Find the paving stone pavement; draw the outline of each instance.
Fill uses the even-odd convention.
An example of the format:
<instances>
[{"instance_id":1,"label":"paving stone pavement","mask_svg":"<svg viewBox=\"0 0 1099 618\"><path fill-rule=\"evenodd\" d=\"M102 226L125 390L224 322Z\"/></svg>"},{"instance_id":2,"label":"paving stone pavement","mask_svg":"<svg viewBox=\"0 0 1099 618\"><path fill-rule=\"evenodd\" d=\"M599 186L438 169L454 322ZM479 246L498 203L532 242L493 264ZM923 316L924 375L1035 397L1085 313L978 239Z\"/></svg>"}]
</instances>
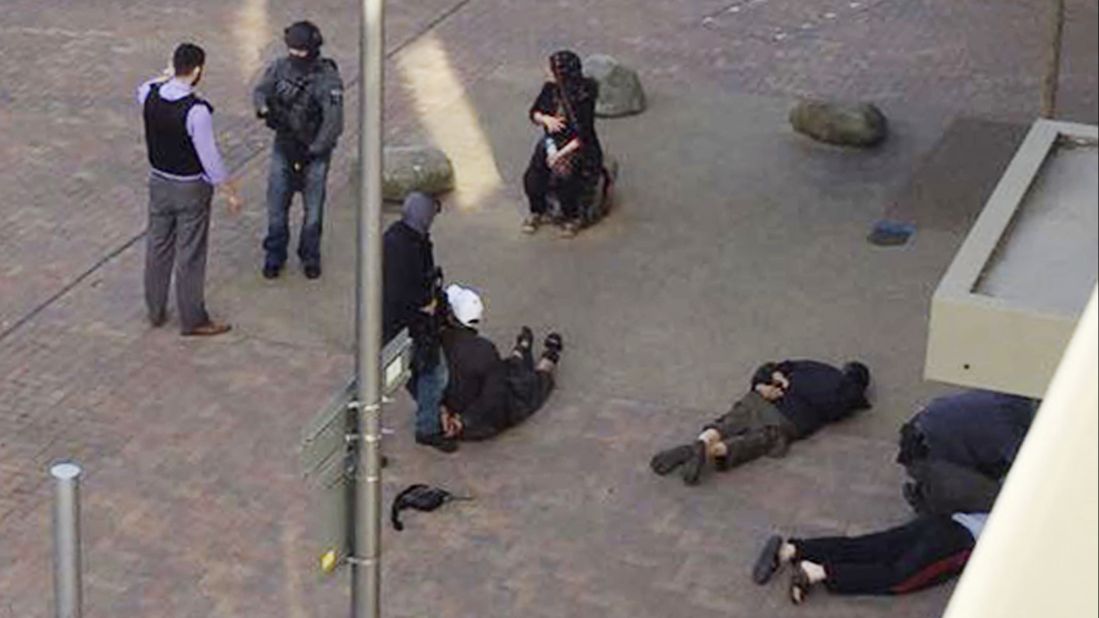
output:
<instances>
[{"instance_id":1,"label":"paving stone pavement","mask_svg":"<svg viewBox=\"0 0 1099 618\"><path fill-rule=\"evenodd\" d=\"M394 616L929 616L944 607L949 586L901 599L814 599L793 612L778 585L763 590L747 584L746 571L761 536L773 527L805 533L860 532L904 520L891 444L896 426L915 402L937 390L919 381L927 298L964 230L931 223L906 251L868 252L860 242L866 227L957 115L1017 123L1035 112L1044 29L1038 0L1002 5L966 0L803 3L792 0L678 0L637 6L623 1L427 0L388 8L387 140L458 143L459 191L436 236L449 272L490 290L488 332L502 342L522 321L563 328L570 346L558 394L532 422L492 443L467 447L453 461L411 446L407 400L392 408L387 498L407 482L426 481L475 493L478 500L408 517L406 533L386 532L386 612ZM47 616L50 591L47 463L70 456L87 464L85 515L87 613L94 616L332 616L346 613L346 577L319 579L309 550L313 500L299 477L294 452L301 425L350 371L350 193L343 189L353 148L353 120L334 167L324 280L312 285L295 273L270 286L257 276L266 135L251 117L246 94L266 58L278 52L280 28L305 12L320 24L353 89L356 23L346 3L243 0L233 3L8 0L0 30L0 290L0 618ZM181 38L195 35L211 54L205 90L215 104L222 143L251 203L242 218L215 215L209 293L212 310L238 323L224 341L187 341L145 325L139 287L144 203L142 143L131 92ZM564 45L614 54L640 68L653 106L643 117L600 125L606 140L624 155L623 209L571 245L516 236L518 190L514 183L485 191L474 208L464 202L480 188L468 135L483 139L502 179L518 179L532 135L521 117L546 52ZM761 461L692 490L645 472L653 446L683 439L723 404L759 358L790 353L840 359L854 349L868 357L879 379L875 412L835 427L795 449L787 459ZM799 141L781 132L788 96L810 93L877 100L896 123L894 139L880 152L852 156ZM1067 117L1096 122L1096 1L1070 0L1062 96ZM447 132L473 111L474 133Z\"/></svg>"}]
</instances>

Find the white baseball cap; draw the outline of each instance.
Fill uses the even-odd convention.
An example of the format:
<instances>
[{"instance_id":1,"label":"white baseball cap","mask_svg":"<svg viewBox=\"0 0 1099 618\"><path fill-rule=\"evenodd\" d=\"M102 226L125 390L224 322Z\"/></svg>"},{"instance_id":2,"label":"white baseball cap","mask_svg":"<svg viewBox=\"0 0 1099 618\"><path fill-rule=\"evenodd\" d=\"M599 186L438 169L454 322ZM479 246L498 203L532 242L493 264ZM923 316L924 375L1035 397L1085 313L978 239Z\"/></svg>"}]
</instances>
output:
<instances>
[{"instance_id":1,"label":"white baseball cap","mask_svg":"<svg viewBox=\"0 0 1099 618\"><path fill-rule=\"evenodd\" d=\"M483 317L484 305L479 295L473 290L457 284L450 284L445 291L454 317L464 326L471 327L478 325Z\"/></svg>"}]
</instances>

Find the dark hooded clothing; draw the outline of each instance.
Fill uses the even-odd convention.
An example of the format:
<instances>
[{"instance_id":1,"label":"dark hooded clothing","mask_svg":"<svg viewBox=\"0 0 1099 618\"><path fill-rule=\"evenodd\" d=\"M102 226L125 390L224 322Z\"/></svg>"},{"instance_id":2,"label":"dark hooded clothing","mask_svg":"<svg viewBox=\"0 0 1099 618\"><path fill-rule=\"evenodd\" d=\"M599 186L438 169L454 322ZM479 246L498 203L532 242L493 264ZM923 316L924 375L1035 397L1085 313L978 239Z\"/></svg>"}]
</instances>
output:
<instances>
[{"instance_id":1,"label":"dark hooded clothing","mask_svg":"<svg viewBox=\"0 0 1099 618\"><path fill-rule=\"evenodd\" d=\"M511 356L502 360L494 344L471 328L453 325L443 331L442 344L448 365L449 381L442 401L447 408L461 416L464 427L460 438L464 440L484 440L520 423L539 409L548 397L553 387L553 379L550 373L536 370L529 349L522 359Z\"/></svg>"},{"instance_id":2,"label":"dark hooded clothing","mask_svg":"<svg viewBox=\"0 0 1099 618\"><path fill-rule=\"evenodd\" d=\"M429 228L437 210L436 202L428 196L413 194L406 199L402 219L390 225L383 236L383 341L388 342L404 328L408 328L414 341L413 371L417 372L433 368L438 361L438 331L436 317L423 312L422 308L430 304L434 296L436 275L436 268Z\"/></svg>"},{"instance_id":3,"label":"dark hooded clothing","mask_svg":"<svg viewBox=\"0 0 1099 618\"><path fill-rule=\"evenodd\" d=\"M791 383L783 397L773 403L790 422L794 430L794 440L807 437L825 425L844 419L856 411L870 407L865 397L865 385L849 371L843 371L825 363L811 360L789 360L762 366L753 378L752 389L757 383L769 381L770 373L780 371ZM760 379L765 373L768 379Z\"/></svg>"},{"instance_id":4,"label":"dark hooded clothing","mask_svg":"<svg viewBox=\"0 0 1099 618\"><path fill-rule=\"evenodd\" d=\"M912 481L905 486L905 498L917 513L939 514L961 511L987 511L991 509L1035 415L1036 402L1027 398L981 390L971 390L934 399L901 428L900 449L897 461L903 465Z\"/></svg>"},{"instance_id":5,"label":"dark hooded clothing","mask_svg":"<svg viewBox=\"0 0 1099 618\"><path fill-rule=\"evenodd\" d=\"M537 143L524 176L524 189L529 200L531 213L547 214L547 196L552 192L558 197L566 220L580 217L580 201L585 193L597 184L603 169L603 153L595 128L595 106L598 93L598 83L582 74L580 58L570 51L560 51L550 56L550 64L557 82L546 82L528 112L532 120L535 112L564 119L565 127L555 134L543 129L543 138ZM579 149L572 155L568 173L560 174L547 167L546 139L552 140L557 149L561 149L574 139L579 140Z\"/></svg>"},{"instance_id":6,"label":"dark hooded clothing","mask_svg":"<svg viewBox=\"0 0 1099 618\"><path fill-rule=\"evenodd\" d=\"M1023 397L981 390L971 390L934 399L902 428L902 449L897 462L905 464L922 459L945 461L975 470L992 479L1002 479L1007 473L1034 419L1036 408L1034 401Z\"/></svg>"}]
</instances>

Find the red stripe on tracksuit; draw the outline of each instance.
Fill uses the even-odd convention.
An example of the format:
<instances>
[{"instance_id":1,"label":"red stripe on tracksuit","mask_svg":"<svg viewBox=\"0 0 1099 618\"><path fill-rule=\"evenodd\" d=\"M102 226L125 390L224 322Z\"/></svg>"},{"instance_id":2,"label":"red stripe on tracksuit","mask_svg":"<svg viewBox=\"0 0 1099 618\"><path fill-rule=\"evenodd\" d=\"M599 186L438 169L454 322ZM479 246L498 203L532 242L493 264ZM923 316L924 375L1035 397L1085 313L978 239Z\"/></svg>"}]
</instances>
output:
<instances>
[{"instance_id":1,"label":"red stripe on tracksuit","mask_svg":"<svg viewBox=\"0 0 1099 618\"><path fill-rule=\"evenodd\" d=\"M910 577L890 589L893 594L903 594L923 588L936 581L941 577L959 572L968 560L972 550L966 550L935 562L929 565Z\"/></svg>"}]
</instances>

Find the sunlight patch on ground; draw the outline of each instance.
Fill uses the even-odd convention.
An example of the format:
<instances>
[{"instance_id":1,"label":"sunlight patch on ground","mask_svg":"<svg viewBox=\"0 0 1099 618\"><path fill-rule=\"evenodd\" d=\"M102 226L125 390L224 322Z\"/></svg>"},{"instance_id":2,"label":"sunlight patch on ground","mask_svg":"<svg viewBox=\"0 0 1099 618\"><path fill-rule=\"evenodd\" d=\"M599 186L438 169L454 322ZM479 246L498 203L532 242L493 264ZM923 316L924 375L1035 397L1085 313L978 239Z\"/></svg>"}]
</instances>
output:
<instances>
[{"instance_id":1,"label":"sunlight patch on ground","mask_svg":"<svg viewBox=\"0 0 1099 618\"><path fill-rule=\"evenodd\" d=\"M480 209L484 200L504 184L490 144L471 101L459 76L452 67L447 53L438 38L433 35L428 35L400 55L397 61L400 78L412 96L421 122L435 144L444 151L454 164L456 187L450 201L465 211Z\"/></svg>"},{"instance_id":2,"label":"sunlight patch on ground","mask_svg":"<svg viewBox=\"0 0 1099 618\"><path fill-rule=\"evenodd\" d=\"M262 66L261 53L272 37L268 9L268 0L245 0L237 10L234 22L234 30L236 37L238 60L241 76L245 80L249 80Z\"/></svg>"}]
</instances>

